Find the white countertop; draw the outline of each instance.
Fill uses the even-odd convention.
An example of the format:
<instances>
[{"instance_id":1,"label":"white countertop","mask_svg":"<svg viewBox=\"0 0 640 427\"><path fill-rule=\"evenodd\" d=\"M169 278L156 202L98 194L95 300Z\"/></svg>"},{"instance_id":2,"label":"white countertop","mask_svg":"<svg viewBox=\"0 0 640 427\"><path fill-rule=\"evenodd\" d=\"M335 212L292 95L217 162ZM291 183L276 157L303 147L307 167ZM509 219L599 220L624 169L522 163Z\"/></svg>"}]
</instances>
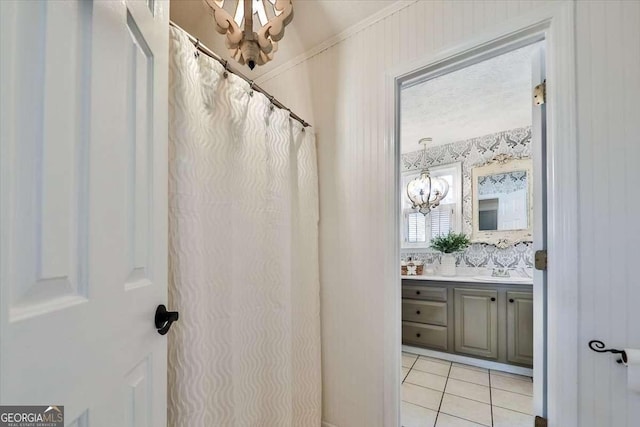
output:
<instances>
[{"instance_id":1,"label":"white countertop","mask_svg":"<svg viewBox=\"0 0 640 427\"><path fill-rule=\"evenodd\" d=\"M447 281L473 283L488 283L515 284L533 285L533 279L518 271L510 271L510 277L492 277L489 269L479 269L458 267L456 276L443 276L436 274L411 275L401 275L402 279L426 281Z\"/></svg>"}]
</instances>

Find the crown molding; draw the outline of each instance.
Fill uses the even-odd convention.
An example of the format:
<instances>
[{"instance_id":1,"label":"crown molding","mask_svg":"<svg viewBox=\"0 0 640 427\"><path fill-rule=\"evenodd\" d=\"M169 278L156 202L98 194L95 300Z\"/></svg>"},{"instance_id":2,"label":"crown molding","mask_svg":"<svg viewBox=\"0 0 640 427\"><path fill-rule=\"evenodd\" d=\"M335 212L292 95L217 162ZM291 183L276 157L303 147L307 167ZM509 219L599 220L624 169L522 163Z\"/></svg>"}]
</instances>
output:
<instances>
[{"instance_id":1,"label":"crown molding","mask_svg":"<svg viewBox=\"0 0 640 427\"><path fill-rule=\"evenodd\" d=\"M402 0L388 6L353 25L340 33L330 38L310 49L289 60L275 68L256 78L255 83L262 84L268 81L282 73L315 56L369 27L391 15L417 2L419 0Z\"/></svg>"}]
</instances>

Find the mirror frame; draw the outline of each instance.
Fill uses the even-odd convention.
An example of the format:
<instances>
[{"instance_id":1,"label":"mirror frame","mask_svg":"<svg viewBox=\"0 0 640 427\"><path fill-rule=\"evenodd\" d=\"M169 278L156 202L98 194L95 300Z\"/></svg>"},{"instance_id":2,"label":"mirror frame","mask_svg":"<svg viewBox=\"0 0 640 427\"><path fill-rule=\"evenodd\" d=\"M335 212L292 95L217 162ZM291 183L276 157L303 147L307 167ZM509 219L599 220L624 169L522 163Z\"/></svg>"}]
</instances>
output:
<instances>
[{"instance_id":1,"label":"mirror frame","mask_svg":"<svg viewBox=\"0 0 640 427\"><path fill-rule=\"evenodd\" d=\"M472 235L471 239L473 243L485 243L492 244L500 248L506 248L521 242L533 242L533 161L529 158L515 158L509 155L504 154L500 154L490 161L481 166L477 166L472 169ZM478 177L506 173L514 172L517 171L525 171L527 175L528 207L528 225L526 229L512 230L479 230L479 215L477 210L479 205L478 192Z\"/></svg>"}]
</instances>

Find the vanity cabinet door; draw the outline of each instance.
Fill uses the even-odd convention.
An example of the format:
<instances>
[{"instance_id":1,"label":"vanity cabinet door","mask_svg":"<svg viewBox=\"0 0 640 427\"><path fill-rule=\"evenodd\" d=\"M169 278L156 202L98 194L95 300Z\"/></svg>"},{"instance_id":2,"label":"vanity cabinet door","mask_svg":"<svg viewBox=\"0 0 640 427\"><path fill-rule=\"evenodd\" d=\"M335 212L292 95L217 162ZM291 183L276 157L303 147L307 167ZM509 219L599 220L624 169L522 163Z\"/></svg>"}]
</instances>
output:
<instances>
[{"instance_id":1,"label":"vanity cabinet door","mask_svg":"<svg viewBox=\"0 0 640 427\"><path fill-rule=\"evenodd\" d=\"M533 365L533 296L531 292L507 292L507 358L509 362L527 365Z\"/></svg>"},{"instance_id":2,"label":"vanity cabinet door","mask_svg":"<svg viewBox=\"0 0 640 427\"><path fill-rule=\"evenodd\" d=\"M455 337L455 352L487 358L498 359L498 317L497 302L498 294L497 290L475 289L469 289L455 288L454 293Z\"/></svg>"}]
</instances>

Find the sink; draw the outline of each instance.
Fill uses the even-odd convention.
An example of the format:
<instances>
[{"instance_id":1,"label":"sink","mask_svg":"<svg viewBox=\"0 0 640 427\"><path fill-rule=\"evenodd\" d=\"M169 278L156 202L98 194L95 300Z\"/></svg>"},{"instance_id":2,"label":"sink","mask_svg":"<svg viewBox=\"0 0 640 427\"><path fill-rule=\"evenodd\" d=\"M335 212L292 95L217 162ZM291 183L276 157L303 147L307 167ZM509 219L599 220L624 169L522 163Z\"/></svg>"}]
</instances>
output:
<instances>
[{"instance_id":1,"label":"sink","mask_svg":"<svg viewBox=\"0 0 640 427\"><path fill-rule=\"evenodd\" d=\"M533 279L526 277L505 277L483 276L476 276L472 278L475 280L496 283L501 283L499 282L510 283L532 283Z\"/></svg>"}]
</instances>

